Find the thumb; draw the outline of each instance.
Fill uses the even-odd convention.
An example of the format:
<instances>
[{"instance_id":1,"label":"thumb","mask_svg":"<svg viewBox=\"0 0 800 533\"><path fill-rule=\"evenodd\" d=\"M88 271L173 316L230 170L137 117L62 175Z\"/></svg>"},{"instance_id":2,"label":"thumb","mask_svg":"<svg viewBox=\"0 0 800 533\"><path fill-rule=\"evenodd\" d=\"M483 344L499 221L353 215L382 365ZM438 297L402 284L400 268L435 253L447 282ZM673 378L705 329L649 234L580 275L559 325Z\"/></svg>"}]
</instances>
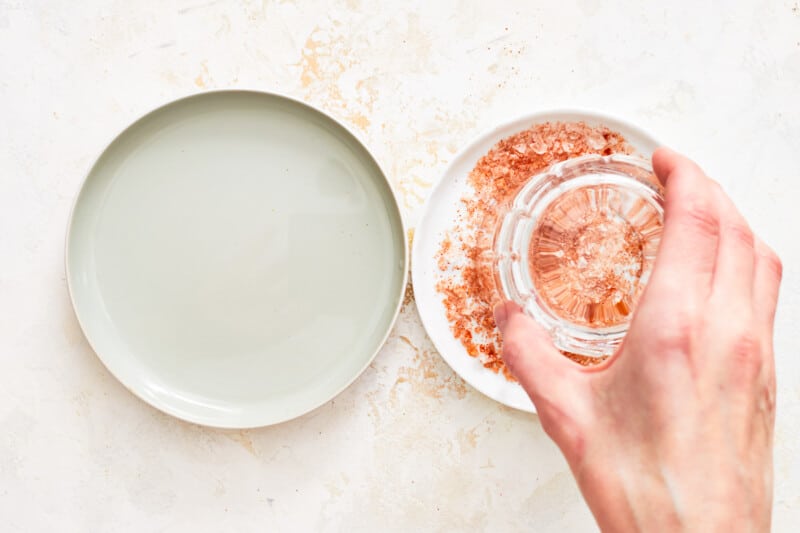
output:
<instances>
[{"instance_id":1,"label":"thumb","mask_svg":"<svg viewBox=\"0 0 800 533\"><path fill-rule=\"evenodd\" d=\"M494 311L496 323L502 334L503 345L502 356L508 368L535 402L540 398L551 398L558 397L561 383L577 372L573 365L556 349L548 332L532 318L525 314L518 305L511 302L504 302L496 306Z\"/></svg>"},{"instance_id":2,"label":"thumb","mask_svg":"<svg viewBox=\"0 0 800 533\"><path fill-rule=\"evenodd\" d=\"M567 428L585 411L583 402L587 389L586 376L575 363L571 362L556 349L548 332L532 318L524 314L519 306L511 302L505 302L497 305L494 310L496 323L502 334L503 346L502 357L508 368L528 394L536 407L545 430L558 442L558 434L565 432L574 433Z\"/></svg>"}]
</instances>

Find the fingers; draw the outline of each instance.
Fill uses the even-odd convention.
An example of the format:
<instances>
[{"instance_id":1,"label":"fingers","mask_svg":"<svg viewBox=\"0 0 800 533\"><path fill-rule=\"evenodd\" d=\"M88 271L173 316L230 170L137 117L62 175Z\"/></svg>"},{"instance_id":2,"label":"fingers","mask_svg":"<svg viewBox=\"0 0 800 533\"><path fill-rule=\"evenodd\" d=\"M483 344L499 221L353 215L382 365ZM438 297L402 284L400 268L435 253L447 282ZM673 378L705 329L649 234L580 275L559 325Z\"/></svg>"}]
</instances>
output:
<instances>
[{"instance_id":1,"label":"fingers","mask_svg":"<svg viewBox=\"0 0 800 533\"><path fill-rule=\"evenodd\" d=\"M665 186L665 216L664 229L650 284L654 287L650 292L665 294L683 294L688 301L704 298L709 294L715 266L720 233L720 216L717 198L717 185L707 178L700 168L690 160L668 149L660 148L653 155L653 167L658 178Z\"/></svg>"},{"instance_id":2,"label":"fingers","mask_svg":"<svg viewBox=\"0 0 800 533\"><path fill-rule=\"evenodd\" d=\"M549 335L535 320L525 315L518 306L508 301L495 307L495 318L503 340L503 360L528 394L536 407L544 429L569 456L581 447L581 428L586 420L589 406L587 376L580 372L580 368L565 357L555 348Z\"/></svg>"},{"instance_id":3,"label":"fingers","mask_svg":"<svg viewBox=\"0 0 800 533\"><path fill-rule=\"evenodd\" d=\"M782 277L782 264L775 252L759 239L755 240L755 259L753 289L753 304L756 320L760 326L766 328L770 339L772 336L773 324L778 301L779 289Z\"/></svg>"},{"instance_id":4,"label":"fingers","mask_svg":"<svg viewBox=\"0 0 800 533\"><path fill-rule=\"evenodd\" d=\"M502 334L504 362L535 402L540 398L554 398L560 395L560 381L566 380L569 374L575 370L560 352L555 348L549 335L535 320L524 314L518 306L510 302L498 304L495 310L495 320Z\"/></svg>"},{"instance_id":5,"label":"fingers","mask_svg":"<svg viewBox=\"0 0 800 533\"><path fill-rule=\"evenodd\" d=\"M756 237L729 197L691 161L667 149L658 149L653 156L653 169L666 188L665 223L662 241L651 282L639 307L649 317L650 291L656 294L654 307L660 308L659 300L669 296L664 288L679 291L681 299L674 299L691 320L698 313L724 313L725 327L740 336L746 331L767 343L770 355L773 326L782 271L782 266L775 253ZM689 295L693 292L711 294L712 307L704 310L697 305L693 306Z\"/></svg>"},{"instance_id":6,"label":"fingers","mask_svg":"<svg viewBox=\"0 0 800 533\"><path fill-rule=\"evenodd\" d=\"M753 297L755 260L755 238L749 226L727 195L717 186L717 202L720 214L720 235L715 270L714 269L712 296L722 303L729 313L746 314L738 318L750 321Z\"/></svg>"}]
</instances>

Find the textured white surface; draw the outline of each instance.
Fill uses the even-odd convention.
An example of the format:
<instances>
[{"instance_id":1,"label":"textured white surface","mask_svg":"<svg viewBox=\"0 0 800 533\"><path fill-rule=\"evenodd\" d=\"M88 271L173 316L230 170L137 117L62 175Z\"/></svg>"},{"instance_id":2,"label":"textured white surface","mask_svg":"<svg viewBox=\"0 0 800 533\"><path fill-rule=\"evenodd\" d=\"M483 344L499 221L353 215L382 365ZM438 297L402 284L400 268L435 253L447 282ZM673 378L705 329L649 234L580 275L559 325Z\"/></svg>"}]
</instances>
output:
<instances>
[{"instance_id":1,"label":"textured white surface","mask_svg":"<svg viewBox=\"0 0 800 533\"><path fill-rule=\"evenodd\" d=\"M455 151L481 130L519 113L557 107L590 107L626 117L699 160L727 188L757 231L781 253L786 269L776 336L779 382L775 461L775 531L794 531L800 519L800 369L797 320L800 316L800 246L797 241L800 126L800 6L794 1L662 2L402 1L68 1L0 0L0 513L3 531L340 531L586 531L595 528L564 463L533 416L505 409L468 388L440 361L422 330L413 303L406 306L388 343L365 374L336 400L293 422L260 430L231 433L184 424L148 407L115 382L88 348L71 311L64 283L63 235L72 198L94 158L111 137L142 113L167 100L203 89L239 87L274 89L309 100L358 129L397 186L408 223L416 224L424 196Z\"/></svg>"}]
</instances>

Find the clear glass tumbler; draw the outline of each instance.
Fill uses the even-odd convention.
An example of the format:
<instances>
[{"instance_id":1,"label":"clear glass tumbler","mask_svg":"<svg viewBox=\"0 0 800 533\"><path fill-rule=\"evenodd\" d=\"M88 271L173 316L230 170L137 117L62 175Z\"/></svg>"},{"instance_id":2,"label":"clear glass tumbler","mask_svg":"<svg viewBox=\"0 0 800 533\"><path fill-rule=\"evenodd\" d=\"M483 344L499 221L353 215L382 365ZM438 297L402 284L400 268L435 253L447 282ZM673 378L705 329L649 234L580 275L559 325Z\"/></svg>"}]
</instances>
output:
<instances>
[{"instance_id":1,"label":"clear glass tumbler","mask_svg":"<svg viewBox=\"0 0 800 533\"><path fill-rule=\"evenodd\" d=\"M650 162L637 157L616 154L609 156L589 155L561 162L532 177L520 191L498 226L494 242L495 275L499 290L506 298L515 302L550 332L556 346L562 350L590 357L600 357L612 354L625 336L634 310L651 273L663 226L663 189L655 177Z\"/></svg>"}]
</instances>

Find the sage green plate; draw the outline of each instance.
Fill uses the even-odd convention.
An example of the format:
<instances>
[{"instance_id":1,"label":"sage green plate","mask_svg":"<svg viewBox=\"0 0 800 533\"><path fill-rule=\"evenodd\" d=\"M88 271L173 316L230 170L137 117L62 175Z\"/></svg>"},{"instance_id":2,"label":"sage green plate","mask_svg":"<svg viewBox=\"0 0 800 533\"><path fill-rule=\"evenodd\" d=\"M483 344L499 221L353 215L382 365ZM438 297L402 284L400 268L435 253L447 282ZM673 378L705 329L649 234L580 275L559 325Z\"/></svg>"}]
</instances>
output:
<instances>
[{"instance_id":1,"label":"sage green plate","mask_svg":"<svg viewBox=\"0 0 800 533\"><path fill-rule=\"evenodd\" d=\"M76 200L67 236L67 279L76 314L89 342L108 369L132 392L155 407L184 420L211 426L240 428L268 425L297 417L332 399L364 370L384 342L397 315L406 283L407 247L400 211L387 179L370 153L350 132L333 119L307 105L282 96L250 91L219 91L184 98L155 110L129 127L112 142L92 168Z\"/></svg>"}]
</instances>

